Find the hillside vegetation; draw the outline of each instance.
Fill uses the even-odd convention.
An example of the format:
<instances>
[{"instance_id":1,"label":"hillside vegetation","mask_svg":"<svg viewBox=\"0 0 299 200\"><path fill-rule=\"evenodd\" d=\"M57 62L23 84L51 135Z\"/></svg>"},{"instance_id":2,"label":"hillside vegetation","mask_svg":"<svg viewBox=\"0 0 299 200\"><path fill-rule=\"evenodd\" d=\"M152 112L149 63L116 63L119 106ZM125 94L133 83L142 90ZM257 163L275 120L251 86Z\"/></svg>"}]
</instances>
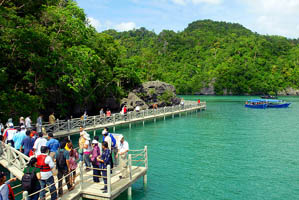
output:
<instances>
[{"instance_id":1,"label":"hillside vegetation","mask_svg":"<svg viewBox=\"0 0 299 200\"><path fill-rule=\"evenodd\" d=\"M143 28L125 32L110 30L99 33L89 25L85 13L73 0L46 0L42 1L30 0L20 0L16 1L2 0L0 5L0 119L5 120L9 117L32 116L33 120L39 111L48 114L52 111L56 112L58 117L79 116L86 109L90 115L97 113L100 107L118 108L120 99L143 82L153 80L159 80L173 84L179 94L188 94L201 93L206 87L212 87L215 94L258 94L267 93L274 94L286 88L299 88L299 53L298 40L291 40L278 36L265 36L254 33L238 24L234 24L207 20L192 22L183 32L177 32L165 30L158 34Z\"/></svg>"}]
</instances>

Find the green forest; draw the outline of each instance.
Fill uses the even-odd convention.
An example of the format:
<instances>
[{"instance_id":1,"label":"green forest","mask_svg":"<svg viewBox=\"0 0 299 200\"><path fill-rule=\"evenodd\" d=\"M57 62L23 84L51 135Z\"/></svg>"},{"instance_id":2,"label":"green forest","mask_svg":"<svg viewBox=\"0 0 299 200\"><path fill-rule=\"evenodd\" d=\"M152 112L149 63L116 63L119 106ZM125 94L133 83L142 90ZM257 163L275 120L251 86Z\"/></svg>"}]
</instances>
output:
<instances>
[{"instance_id":1,"label":"green forest","mask_svg":"<svg viewBox=\"0 0 299 200\"><path fill-rule=\"evenodd\" d=\"M277 36L266 36L255 33L238 24L201 20L190 23L186 29L180 32L175 32L171 30L164 30L158 34L144 28L123 32L109 30L99 33L89 24L84 10L78 7L75 1L67 0L0 0L0 119L5 120L10 117L16 118L20 116L36 116L41 112L45 114L55 111L58 117L80 116L87 109L91 115L97 113L100 107L117 109L121 98L125 97L129 91L135 88L143 82L153 80L159 80L175 85L178 94L199 94L205 88L213 86L215 95L258 94L276 94L285 88L299 88L299 40Z\"/></svg>"}]
</instances>

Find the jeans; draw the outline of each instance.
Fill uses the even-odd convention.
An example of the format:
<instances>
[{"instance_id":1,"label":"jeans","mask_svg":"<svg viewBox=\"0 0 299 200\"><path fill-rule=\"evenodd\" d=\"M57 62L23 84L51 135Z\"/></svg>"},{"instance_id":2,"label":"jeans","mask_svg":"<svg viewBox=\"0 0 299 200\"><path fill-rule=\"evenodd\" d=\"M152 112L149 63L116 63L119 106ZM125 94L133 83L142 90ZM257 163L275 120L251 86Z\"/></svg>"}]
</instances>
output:
<instances>
[{"instance_id":1,"label":"jeans","mask_svg":"<svg viewBox=\"0 0 299 200\"><path fill-rule=\"evenodd\" d=\"M83 161L83 154L81 153L79 153L79 160L82 161Z\"/></svg>"},{"instance_id":2,"label":"jeans","mask_svg":"<svg viewBox=\"0 0 299 200\"><path fill-rule=\"evenodd\" d=\"M83 157L86 167L91 167L91 161L89 156L91 155L89 154L83 154Z\"/></svg>"},{"instance_id":3,"label":"jeans","mask_svg":"<svg viewBox=\"0 0 299 200\"><path fill-rule=\"evenodd\" d=\"M57 199L57 195L56 188L55 184L52 183L54 183L54 179L52 175L51 177L46 180L40 180L40 184L42 189L45 188L46 184L47 186L52 185L50 188L51 198L51 200L55 200ZM40 197L42 200L45 196L45 190L42 190L40 193Z\"/></svg>"},{"instance_id":4,"label":"jeans","mask_svg":"<svg viewBox=\"0 0 299 200\"><path fill-rule=\"evenodd\" d=\"M107 169L106 171L107 167L105 170L101 170L101 175L106 178L103 178L104 182L104 187L107 191Z\"/></svg>"},{"instance_id":5,"label":"jeans","mask_svg":"<svg viewBox=\"0 0 299 200\"><path fill-rule=\"evenodd\" d=\"M58 169L58 175L57 173L58 180L60 180L58 183L58 192L59 190L58 194L61 195L63 194L62 180L59 179L62 179L64 175L65 177L65 181L67 184L68 189L69 189L73 186L70 183L70 176L65 176L68 174L68 170L65 169L65 170Z\"/></svg>"},{"instance_id":6,"label":"jeans","mask_svg":"<svg viewBox=\"0 0 299 200\"><path fill-rule=\"evenodd\" d=\"M93 175L97 175L95 176L93 176L93 181L96 182L100 182L99 177L95 177L98 176L100 176L101 172L100 174L100 169L96 170L98 169L93 169ZM99 166L95 164L91 164L93 165L93 168L99 168Z\"/></svg>"}]
</instances>

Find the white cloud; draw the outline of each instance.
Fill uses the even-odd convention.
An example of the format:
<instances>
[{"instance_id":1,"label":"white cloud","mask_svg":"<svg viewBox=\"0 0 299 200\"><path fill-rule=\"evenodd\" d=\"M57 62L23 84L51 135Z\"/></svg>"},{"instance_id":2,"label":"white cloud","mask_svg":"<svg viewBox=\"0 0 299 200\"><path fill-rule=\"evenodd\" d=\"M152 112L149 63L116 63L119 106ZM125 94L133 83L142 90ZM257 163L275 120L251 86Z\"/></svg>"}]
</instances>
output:
<instances>
[{"instance_id":1,"label":"white cloud","mask_svg":"<svg viewBox=\"0 0 299 200\"><path fill-rule=\"evenodd\" d=\"M115 25L115 29L119 31L128 31L133 29L136 28L136 24L133 22L122 22L122 23Z\"/></svg>"},{"instance_id":2,"label":"white cloud","mask_svg":"<svg viewBox=\"0 0 299 200\"><path fill-rule=\"evenodd\" d=\"M173 3L180 5L186 5L186 0L172 0Z\"/></svg>"},{"instance_id":3,"label":"white cloud","mask_svg":"<svg viewBox=\"0 0 299 200\"><path fill-rule=\"evenodd\" d=\"M256 17L253 25L257 32L260 32L265 34L276 35L282 35L288 37L295 38L299 38L299 31L297 27L299 26L299 21L297 20L299 17L299 0L241 0L249 6L249 11L254 14Z\"/></svg>"},{"instance_id":4,"label":"white cloud","mask_svg":"<svg viewBox=\"0 0 299 200\"><path fill-rule=\"evenodd\" d=\"M88 17L88 23L99 31L99 30L101 26L101 25L100 21L92 17Z\"/></svg>"}]
</instances>

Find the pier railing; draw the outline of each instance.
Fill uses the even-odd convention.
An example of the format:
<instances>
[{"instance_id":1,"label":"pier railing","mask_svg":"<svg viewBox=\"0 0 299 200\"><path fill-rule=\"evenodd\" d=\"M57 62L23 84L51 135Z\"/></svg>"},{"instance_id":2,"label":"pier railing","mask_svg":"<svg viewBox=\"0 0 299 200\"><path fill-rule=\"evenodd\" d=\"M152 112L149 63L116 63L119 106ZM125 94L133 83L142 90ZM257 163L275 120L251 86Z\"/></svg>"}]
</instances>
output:
<instances>
[{"instance_id":1,"label":"pier railing","mask_svg":"<svg viewBox=\"0 0 299 200\"><path fill-rule=\"evenodd\" d=\"M141 167L148 169L148 157L147 146L145 146L144 149L136 150L130 150L128 153L127 168L123 169L119 166L114 169L112 174L110 166L109 164L106 169L94 168L101 171L106 171L107 176L98 176L98 178L107 178L107 192L109 197L111 197L112 187L113 185L122 180L123 179L117 179L116 181L112 181L112 177L118 177L122 174L122 170L127 170L128 177L124 177L129 181L132 182L133 172L134 170L138 170ZM4 160L8 163L6 167L8 170L15 170L10 172L12 173L23 174L24 169L29 161L30 158L25 155L7 144L1 142L4 154L0 155L0 159ZM84 188L84 183L92 182L90 178L97 175L88 175L84 170L83 162L80 162L78 166L76 175L74 185L79 185L81 194ZM54 185L56 185L56 191L48 192L51 185L44 188L32 194L28 195L28 191L24 191L23 194L22 200L28 200L28 198L42 191L46 191L46 199L53 193L58 191L58 179L55 179ZM63 180L66 176L72 176L72 171L62 178L59 180ZM145 183L147 179L146 173L144 176ZM10 169L10 166L14 166L16 168ZM63 187L68 183L64 183L62 187ZM20 175L18 178L21 179ZM89 169L94 169L93 167Z\"/></svg>"},{"instance_id":2,"label":"pier railing","mask_svg":"<svg viewBox=\"0 0 299 200\"><path fill-rule=\"evenodd\" d=\"M116 113L111 115L112 116L101 115L89 116L84 119L78 118L74 118L67 120L57 120L56 123L52 124L47 123L43 125L47 133L51 132L54 133L64 131L69 131L73 129L78 129L79 127L90 128L102 125L114 124L118 122L125 121L129 122L135 119L148 118L148 117L162 114L171 113L178 111L188 110L189 109L206 105L206 102L199 103L192 101L185 101L185 105L178 105L174 106L162 107L155 109L147 109L145 110L128 112L127 114Z\"/></svg>"}]
</instances>

